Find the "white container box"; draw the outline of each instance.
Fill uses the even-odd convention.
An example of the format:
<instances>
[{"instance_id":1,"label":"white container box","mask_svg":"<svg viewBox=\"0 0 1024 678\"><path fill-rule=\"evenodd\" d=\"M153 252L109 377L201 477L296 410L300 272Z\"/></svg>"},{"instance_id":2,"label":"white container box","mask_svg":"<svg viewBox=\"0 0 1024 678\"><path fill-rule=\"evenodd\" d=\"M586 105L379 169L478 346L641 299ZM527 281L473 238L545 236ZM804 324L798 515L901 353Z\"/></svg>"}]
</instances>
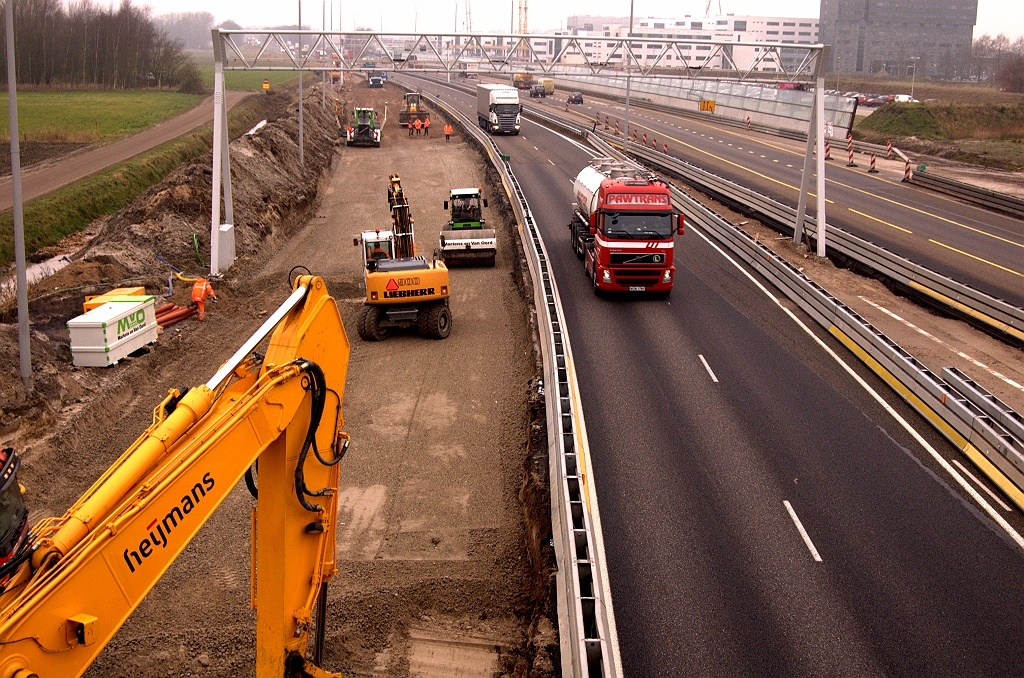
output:
<instances>
[{"instance_id":1,"label":"white container box","mask_svg":"<svg viewBox=\"0 0 1024 678\"><path fill-rule=\"evenodd\" d=\"M71 340L71 348L74 365L81 367L104 367L114 365L129 354L146 345L157 342L157 324L155 316L155 298L151 296L127 296L114 298L109 302L71 320L67 324Z\"/></svg>"}]
</instances>

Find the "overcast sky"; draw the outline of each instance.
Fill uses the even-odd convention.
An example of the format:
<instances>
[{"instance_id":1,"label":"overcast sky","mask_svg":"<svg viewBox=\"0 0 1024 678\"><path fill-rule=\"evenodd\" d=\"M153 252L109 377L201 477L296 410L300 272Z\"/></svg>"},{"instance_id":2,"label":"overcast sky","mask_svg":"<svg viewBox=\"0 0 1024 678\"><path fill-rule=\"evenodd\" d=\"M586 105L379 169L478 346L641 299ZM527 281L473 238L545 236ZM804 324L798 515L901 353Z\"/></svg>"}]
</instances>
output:
<instances>
[{"instance_id":1,"label":"overcast sky","mask_svg":"<svg viewBox=\"0 0 1024 678\"><path fill-rule=\"evenodd\" d=\"M352 30L356 25L397 32L423 31L452 31L455 24L456 1L458 5L458 29L464 30L464 0L333 0L334 25L342 30ZM246 27L292 24L297 20L298 2L254 2L247 0L136 0L136 4L149 4L156 14L193 11L210 11L218 22L230 19ZM573 14L611 15L629 16L629 3L625 0L563 0L559 2L532 0L529 18L530 33L562 27L567 16ZM1012 39L1024 34L1024 4L1019 0L980 0L975 35L1004 33ZM722 11L726 13L813 17L819 16L819 0L721 0ZM472 26L475 31L508 31L515 0L471 0L472 4ZM674 16L686 14L703 17L706 0L635 0L635 16ZM317 29L321 27L322 10L326 5L329 23L332 0L303 0L303 23ZM717 13L719 0L714 0L711 13Z\"/></svg>"}]
</instances>

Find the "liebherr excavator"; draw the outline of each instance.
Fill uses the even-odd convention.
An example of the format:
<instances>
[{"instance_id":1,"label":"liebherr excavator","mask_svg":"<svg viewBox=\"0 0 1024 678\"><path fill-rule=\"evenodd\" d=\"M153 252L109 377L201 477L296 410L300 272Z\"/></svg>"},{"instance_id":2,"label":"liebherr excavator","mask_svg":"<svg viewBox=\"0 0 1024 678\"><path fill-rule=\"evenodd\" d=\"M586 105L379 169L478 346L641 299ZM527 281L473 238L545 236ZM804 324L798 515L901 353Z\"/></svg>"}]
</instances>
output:
<instances>
[{"instance_id":1,"label":"liebherr excavator","mask_svg":"<svg viewBox=\"0 0 1024 678\"><path fill-rule=\"evenodd\" d=\"M207 383L181 392L173 389L154 410L152 425L61 518L46 518L29 528L16 477L19 461L12 449L0 453L0 526L6 529L0 563L0 678L61 678L80 676L242 477L254 496L251 605L257 610L255 675L259 678L341 678L320 668L326 618L327 583L336 574L335 545L339 464L349 443L340 412L350 346L335 302L320 277L299 276L288 299ZM253 352L270 336L265 357ZM258 488L251 471L258 459Z\"/></svg>"}]
</instances>

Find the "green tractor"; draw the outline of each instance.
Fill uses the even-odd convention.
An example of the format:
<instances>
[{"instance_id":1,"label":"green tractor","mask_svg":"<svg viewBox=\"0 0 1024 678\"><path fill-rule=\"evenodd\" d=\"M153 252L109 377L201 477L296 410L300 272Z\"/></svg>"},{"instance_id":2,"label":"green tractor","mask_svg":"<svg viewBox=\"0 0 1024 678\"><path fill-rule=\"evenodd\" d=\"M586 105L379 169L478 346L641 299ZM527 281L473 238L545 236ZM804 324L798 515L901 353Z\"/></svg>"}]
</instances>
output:
<instances>
[{"instance_id":1,"label":"green tractor","mask_svg":"<svg viewBox=\"0 0 1024 678\"><path fill-rule=\"evenodd\" d=\"M353 113L353 123L346 129L346 146L368 146L379 147L381 140L381 129L376 120L376 114L374 108L354 108Z\"/></svg>"},{"instance_id":2,"label":"green tractor","mask_svg":"<svg viewBox=\"0 0 1024 678\"><path fill-rule=\"evenodd\" d=\"M462 266L494 266L496 254L496 237L495 230L486 227L486 222L482 215L482 209L488 206L487 200L482 197L480 188L451 189L449 201L445 201L444 208L450 211L450 220L440 234L440 241L442 256L448 268Z\"/></svg>"}]
</instances>

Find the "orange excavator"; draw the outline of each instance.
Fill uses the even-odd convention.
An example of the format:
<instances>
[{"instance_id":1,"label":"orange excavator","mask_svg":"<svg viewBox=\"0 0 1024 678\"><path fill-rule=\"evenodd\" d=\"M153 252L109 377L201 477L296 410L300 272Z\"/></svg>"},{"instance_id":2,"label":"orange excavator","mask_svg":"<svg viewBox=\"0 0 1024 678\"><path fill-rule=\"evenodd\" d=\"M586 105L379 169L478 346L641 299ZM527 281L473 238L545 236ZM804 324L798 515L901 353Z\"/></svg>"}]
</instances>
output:
<instances>
[{"instance_id":1,"label":"orange excavator","mask_svg":"<svg viewBox=\"0 0 1024 678\"><path fill-rule=\"evenodd\" d=\"M21 461L11 448L0 452L0 661L0 678L63 678L81 675L239 481L244 480L254 496L251 605L257 610L255 675L259 678L339 678L320 667L326 621L327 584L335 574L335 545L339 464L348 446L341 409L350 346L335 302L320 277L299 276L288 299L209 381L181 392L173 388L154 410L152 424L61 518L45 518L29 528L17 472ZM264 355L255 352L269 338Z\"/></svg>"}]
</instances>

